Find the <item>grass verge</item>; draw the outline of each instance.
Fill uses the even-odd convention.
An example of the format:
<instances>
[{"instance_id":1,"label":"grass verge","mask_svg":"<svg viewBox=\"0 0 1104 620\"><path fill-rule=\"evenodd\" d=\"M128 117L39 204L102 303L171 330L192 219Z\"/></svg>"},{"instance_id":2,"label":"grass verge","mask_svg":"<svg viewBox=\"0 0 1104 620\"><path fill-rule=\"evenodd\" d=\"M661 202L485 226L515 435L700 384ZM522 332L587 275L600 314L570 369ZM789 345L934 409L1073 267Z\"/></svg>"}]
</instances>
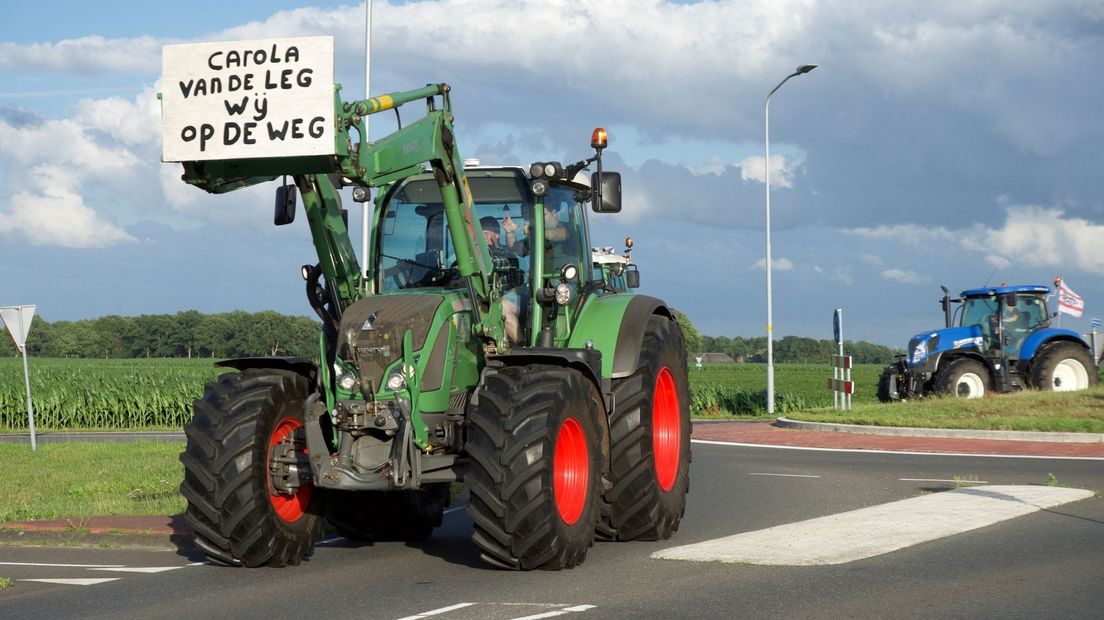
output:
<instances>
[{"instance_id":1,"label":"grass verge","mask_svg":"<svg viewBox=\"0 0 1104 620\"><path fill-rule=\"evenodd\" d=\"M939 397L896 403L855 403L852 411L842 412L823 407L786 413L788 418L806 421L903 427L998 430L1104 433L1104 385L1086 391L1062 393L1030 391L992 396L975 400L965 400Z\"/></svg>"},{"instance_id":2,"label":"grass verge","mask_svg":"<svg viewBox=\"0 0 1104 620\"><path fill-rule=\"evenodd\" d=\"M177 490L183 476L183 467L177 458L184 445L164 442L84 443L42 443L34 453L27 444L0 444L0 460L5 463L5 473L0 479L0 523L34 519L74 518L74 527L79 529L81 516L157 514L171 515L182 512L186 504Z\"/></svg>"}]
</instances>

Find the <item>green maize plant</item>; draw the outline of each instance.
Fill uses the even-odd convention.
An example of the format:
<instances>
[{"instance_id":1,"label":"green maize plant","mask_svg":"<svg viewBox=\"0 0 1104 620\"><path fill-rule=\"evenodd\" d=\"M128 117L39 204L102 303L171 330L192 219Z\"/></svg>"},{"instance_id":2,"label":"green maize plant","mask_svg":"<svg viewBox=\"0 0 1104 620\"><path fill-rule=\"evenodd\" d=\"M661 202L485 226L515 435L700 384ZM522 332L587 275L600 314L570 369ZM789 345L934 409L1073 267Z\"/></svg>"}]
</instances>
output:
<instances>
[{"instance_id":1,"label":"green maize plant","mask_svg":"<svg viewBox=\"0 0 1104 620\"><path fill-rule=\"evenodd\" d=\"M211 360L160 359L106 360L83 359L35 359L30 365L30 380L37 429L44 431L87 430L179 429L191 418L193 400L203 392L203 386L227 370L213 367ZM27 429L26 397L21 361L17 358L0 358L0 431L21 432Z\"/></svg>"}]
</instances>

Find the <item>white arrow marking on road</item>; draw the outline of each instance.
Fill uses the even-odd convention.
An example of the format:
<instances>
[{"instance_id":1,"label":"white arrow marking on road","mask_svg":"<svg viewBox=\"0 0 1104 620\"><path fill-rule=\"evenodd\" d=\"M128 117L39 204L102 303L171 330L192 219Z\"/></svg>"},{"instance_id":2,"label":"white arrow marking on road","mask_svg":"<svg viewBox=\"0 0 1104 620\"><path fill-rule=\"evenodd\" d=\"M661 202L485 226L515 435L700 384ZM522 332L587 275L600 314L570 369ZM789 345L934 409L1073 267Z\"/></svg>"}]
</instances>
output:
<instances>
[{"instance_id":1,"label":"white arrow marking on road","mask_svg":"<svg viewBox=\"0 0 1104 620\"><path fill-rule=\"evenodd\" d=\"M774 473L766 473L750 472L746 475L755 476L763 476L784 477L807 478L821 478L821 475L794 474Z\"/></svg>"},{"instance_id":2,"label":"white arrow marking on road","mask_svg":"<svg viewBox=\"0 0 1104 620\"><path fill-rule=\"evenodd\" d=\"M85 586L94 585L117 580L120 578L101 578L97 579L91 578L63 579L20 579L17 581L48 583L66 585L74 585Z\"/></svg>"},{"instance_id":3,"label":"white arrow marking on road","mask_svg":"<svg viewBox=\"0 0 1104 620\"><path fill-rule=\"evenodd\" d=\"M898 481L921 482L938 482L943 483L966 484L971 484L976 485L989 483L987 481L975 480L969 480L961 479L957 480L953 479L933 479L911 478L902 478Z\"/></svg>"},{"instance_id":4,"label":"white arrow marking on road","mask_svg":"<svg viewBox=\"0 0 1104 620\"><path fill-rule=\"evenodd\" d=\"M165 572L182 568L184 566L169 566L165 567L123 567L97 568L89 569L96 571L124 572L135 573L145 573L149 574Z\"/></svg>"},{"instance_id":5,"label":"white arrow marking on road","mask_svg":"<svg viewBox=\"0 0 1104 620\"><path fill-rule=\"evenodd\" d=\"M510 620L538 620L555 617L568 614L569 613L585 611L597 607L593 605L575 605L577 606L567 607L560 610L547 612L528 616L513 618Z\"/></svg>"},{"instance_id":6,"label":"white arrow marking on road","mask_svg":"<svg viewBox=\"0 0 1104 620\"><path fill-rule=\"evenodd\" d=\"M1030 513L1094 496L1089 490L1036 486L992 485L951 490L809 520L663 550L652 554L652 558L766 565L819 565L840 564L879 555L921 543L972 530Z\"/></svg>"},{"instance_id":7,"label":"white arrow marking on road","mask_svg":"<svg viewBox=\"0 0 1104 620\"><path fill-rule=\"evenodd\" d=\"M412 616L407 616L398 620L415 620L440 614L475 605L475 603L461 603L420 613Z\"/></svg>"}]
</instances>

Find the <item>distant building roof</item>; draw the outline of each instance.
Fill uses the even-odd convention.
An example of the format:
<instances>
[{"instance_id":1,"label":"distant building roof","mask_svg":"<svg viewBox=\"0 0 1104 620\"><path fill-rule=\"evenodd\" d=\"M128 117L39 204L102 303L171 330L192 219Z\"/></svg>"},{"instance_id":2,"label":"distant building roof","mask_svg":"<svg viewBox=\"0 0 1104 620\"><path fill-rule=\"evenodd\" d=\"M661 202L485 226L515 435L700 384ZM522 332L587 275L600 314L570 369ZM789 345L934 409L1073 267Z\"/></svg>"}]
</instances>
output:
<instances>
[{"instance_id":1,"label":"distant building roof","mask_svg":"<svg viewBox=\"0 0 1104 620\"><path fill-rule=\"evenodd\" d=\"M698 356L702 358L702 363L736 363L734 359L726 353L714 352L702 353Z\"/></svg>"}]
</instances>

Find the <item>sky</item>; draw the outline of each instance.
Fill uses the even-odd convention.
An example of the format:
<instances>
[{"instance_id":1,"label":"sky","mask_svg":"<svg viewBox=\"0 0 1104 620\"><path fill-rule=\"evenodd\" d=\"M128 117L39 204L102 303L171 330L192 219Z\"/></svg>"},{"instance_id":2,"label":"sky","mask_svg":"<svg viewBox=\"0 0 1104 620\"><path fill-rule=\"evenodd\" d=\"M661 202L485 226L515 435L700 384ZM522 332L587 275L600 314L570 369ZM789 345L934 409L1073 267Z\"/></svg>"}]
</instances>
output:
<instances>
[{"instance_id":1,"label":"sky","mask_svg":"<svg viewBox=\"0 0 1104 620\"><path fill-rule=\"evenodd\" d=\"M1050 284L1057 274L1086 301L1083 318L1061 317L1061 326L1087 333L1091 317L1104 317L1104 194L1096 184L1104 170L1104 82L1094 72L1104 53L1104 5L1098 1L756 0L694 2L657 0L376 0L373 5L371 86L373 95L449 82L460 151L489 165L586 158L592 128L606 127L611 141L603 164L623 173L624 211L592 217L592 243L617 246L631 234L644 292L684 311L702 334L758 337L766 333L764 106L767 93L800 64L819 68L788 81L770 100L771 222L774 336L832 337L832 311L842 307L845 338L902 347L914 333L941 326L940 284L954 292L993 284ZM0 306L30 304L48 321L183 311L271 310L309 316L298 266L316 261L305 221L272 227L272 185L212 197L181 182L179 164L161 164L160 51L167 44L318 35L334 36L336 78L346 99L364 97L364 5L339 2L194 2L175 4L107 0L97 3L9 2L0 33ZM383 119L372 124L373 140L395 129ZM359 209L353 206L354 245L360 248Z\"/></svg>"}]
</instances>

